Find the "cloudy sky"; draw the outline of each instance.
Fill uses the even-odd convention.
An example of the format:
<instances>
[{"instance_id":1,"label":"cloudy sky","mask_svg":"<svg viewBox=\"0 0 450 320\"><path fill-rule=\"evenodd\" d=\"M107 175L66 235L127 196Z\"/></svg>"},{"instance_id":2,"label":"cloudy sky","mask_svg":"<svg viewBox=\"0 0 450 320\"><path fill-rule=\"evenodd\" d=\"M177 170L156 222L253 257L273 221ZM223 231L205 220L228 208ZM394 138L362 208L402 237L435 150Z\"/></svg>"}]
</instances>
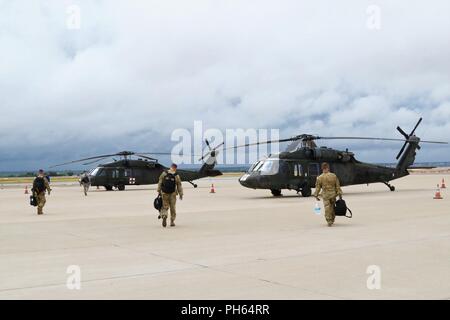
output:
<instances>
[{"instance_id":1,"label":"cloudy sky","mask_svg":"<svg viewBox=\"0 0 450 320\"><path fill-rule=\"evenodd\" d=\"M304 133L327 135L351 135L400 137L394 128L398 125L409 131L421 115L425 119L416 134L425 139L450 140L450 2L446 0L414 1L378 1L348 0L342 1L258 0L238 1L234 0L102 1L50 1L0 0L0 171L32 169L81 157L130 149L140 151L169 151L175 143L170 141L172 130L179 128L192 129L195 120L202 120L206 128L279 128L282 136ZM333 143L327 145L338 147L349 146L363 161L392 161L401 145L394 143ZM450 161L450 147L426 145L418 154L417 161ZM80 10L79 29L74 8Z\"/></svg>"}]
</instances>

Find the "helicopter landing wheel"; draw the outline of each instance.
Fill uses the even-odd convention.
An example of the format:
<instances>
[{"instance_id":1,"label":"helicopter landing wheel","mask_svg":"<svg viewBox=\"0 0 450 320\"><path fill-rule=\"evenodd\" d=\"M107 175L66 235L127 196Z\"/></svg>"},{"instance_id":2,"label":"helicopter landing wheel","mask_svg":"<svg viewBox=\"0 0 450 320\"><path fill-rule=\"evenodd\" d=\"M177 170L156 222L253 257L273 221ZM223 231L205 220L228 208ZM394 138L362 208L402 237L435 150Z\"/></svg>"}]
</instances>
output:
<instances>
[{"instance_id":1,"label":"helicopter landing wheel","mask_svg":"<svg viewBox=\"0 0 450 320\"><path fill-rule=\"evenodd\" d=\"M125 190L125 185L121 184L122 185L118 185L117 188L120 192L121 191Z\"/></svg>"},{"instance_id":2,"label":"helicopter landing wheel","mask_svg":"<svg viewBox=\"0 0 450 320\"><path fill-rule=\"evenodd\" d=\"M198 187L199 186L191 181L186 181L189 183L195 188L196 188Z\"/></svg>"},{"instance_id":3,"label":"helicopter landing wheel","mask_svg":"<svg viewBox=\"0 0 450 320\"><path fill-rule=\"evenodd\" d=\"M310 187L308 186L306 186L302 188L301 191L301 195L304 197L310 197L312 192Z\"/></svg>"},{"instance_id":4,"label":"helicopter landing wheel","mask_svg":"<svg viewBox=\"0 0 450 320\"><path fill-rule=\"evenodd\" d=\"M384 182L385 185L389 188L391 192L395 191L395 186L388 184L390 183Z\"/></svg>"},{"instance_id":5,"label":"helicopter landing wheel","mask_svg":"<svg viewBox=\"0 0 450 320\"><path fill-rule=\"evenodd\" d=\"M104 188L108 191L112 191L113 189L113 187L109 185L105 185Z\"/></svg>"},{"instance_id":6,"label":"helicopter landing wheel","mask_svg":"<svg viewBox=\"0 0 450 320\"><path fill-rule=\"evenodd\" d=\"M277 189L271 189L271 192L273 196L278 197L282 195L281 192L281 190Z\"/></svg>"}]
</instances>

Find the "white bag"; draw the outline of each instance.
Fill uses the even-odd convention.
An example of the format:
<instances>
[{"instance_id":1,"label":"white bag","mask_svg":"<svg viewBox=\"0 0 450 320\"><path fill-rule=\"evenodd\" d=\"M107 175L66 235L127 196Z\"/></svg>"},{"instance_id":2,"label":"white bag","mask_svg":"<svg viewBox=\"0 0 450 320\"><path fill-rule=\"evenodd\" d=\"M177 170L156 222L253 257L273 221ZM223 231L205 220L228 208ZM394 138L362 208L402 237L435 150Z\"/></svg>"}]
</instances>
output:
<instances>
[{"instance_id":1,"label":"white bag","mask_svg":"<svg viewBox=\"0 0 450 320\"><path fill-rule=\"evenodd\" d=\"M314 209L314 213L317 215L321 215L321 210L320 203L321 202L317 201L315 203Z\"/></svg>"}]
</instances>

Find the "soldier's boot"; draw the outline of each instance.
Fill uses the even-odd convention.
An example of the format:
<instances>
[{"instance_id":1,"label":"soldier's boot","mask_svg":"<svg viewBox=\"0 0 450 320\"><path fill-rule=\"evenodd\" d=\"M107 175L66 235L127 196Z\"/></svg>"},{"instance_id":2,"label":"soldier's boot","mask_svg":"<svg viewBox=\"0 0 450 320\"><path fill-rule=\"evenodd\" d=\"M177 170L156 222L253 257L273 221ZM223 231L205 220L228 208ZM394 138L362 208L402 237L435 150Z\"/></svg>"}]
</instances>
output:
<instances>
[{"instance_id":1,"label":"soldier's boot","mask_svg":"<svg viewBox=\"0 0 450 320\"><path fill-rule=\"evenodd\" d=\"M163 218L162 222L162 226L165 227L167 226L167 217L163 217L162 220Z\"/></svg>"},{"instance_id":2,"label":"soldier's boot","mask_svg":"<svg viewBox=\"0 0 450 320\"><path fill-rule=\"evenodd\" d=\"M331 227L333 224L333 222L329 221L328 223L327 221L328 227Z\"/></svg>"},{"instance_id":3,"label":"soldier's boot","mask_svg":"<svg viewBox=\"0 0 450 320\"><path fill-rule=\"evenodd\" d=\"M171 224L170 225L171 227L175 227L175 225L174 220L171 220Z\"/></svg>"},{"instance_id":4,"label":"soldier's boot","mask_svg":"<svg viewBox=\"0 0 450 320\"><path fill-rule=\"evenodd\" d=\"M38 208L37 213L38 215L42 215L43 213L43 209L42 208Z\"/></svg>"}]
</instances>

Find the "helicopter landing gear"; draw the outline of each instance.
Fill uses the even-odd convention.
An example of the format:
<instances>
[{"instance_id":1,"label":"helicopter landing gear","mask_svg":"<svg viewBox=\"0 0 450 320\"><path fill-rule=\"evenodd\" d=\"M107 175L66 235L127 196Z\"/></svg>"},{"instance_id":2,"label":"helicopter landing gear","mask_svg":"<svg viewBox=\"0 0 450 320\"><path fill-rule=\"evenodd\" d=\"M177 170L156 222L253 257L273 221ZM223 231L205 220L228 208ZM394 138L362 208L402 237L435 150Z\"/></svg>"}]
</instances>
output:
<instances>
[{"instance_id":1,"label":"helicopter landing gear","mask_svg":"<svg viewBox=\"0 0 450 320\"><path fill-rule=\"evenodd\" d=\"M387 182L383 182L390 190L391 191L395 191L395 186L391 185Z\"/></svg>"},{"instance_id":2,"label":"helicopter landing gear","mask_svg":"<svg viewBox=\"0 0 450 320\"><path fill-rule=\"evenodd\" d=\"M281 192L281 190L277 189L271 189L271 192L273 196L278 197L282 195Z\"/></svg>"},{"instance_id":3,"label":"helicopter landing gear","mask_svg":"<svg viewBox=\"0 0 450 320\"><path fill-rule=\"evenodd\" d=\"M121 184L117 186L117 188L120 192L121 191L125 190L125 185Z\"/></svg>"},{"instance_id":4,"label":"helicopter landing gear","mask_svg":"<svg viewBox=\"0 0 450 320\"><path fill-rule=\"evenodd\" d=\"M189 183L195 188L196 188L198 187L199 186L191 181L186 181Z\"/></svg>"},{"instance_id":5,"label":"helicopter landing gear","mask_svg":"<svg viewBox=\"0 0 450 320\"><path fill-rule=\"evenodd\" d=\"M305 187L301 188L301 195L304 197L310 197L312 192L310 187L308 186L303 186Z\"/></svg>"},{"instance_id":6,"label":"helicopter landing gear","mask_svg":"<svg viewBox=\"0 0 450 320\"><path fill-rule=\"evenodd\" d=\"M104 188L108 191L112 191L113 190L113 186L109 185L105 185Z\"/></svg>"}]
</instances>

